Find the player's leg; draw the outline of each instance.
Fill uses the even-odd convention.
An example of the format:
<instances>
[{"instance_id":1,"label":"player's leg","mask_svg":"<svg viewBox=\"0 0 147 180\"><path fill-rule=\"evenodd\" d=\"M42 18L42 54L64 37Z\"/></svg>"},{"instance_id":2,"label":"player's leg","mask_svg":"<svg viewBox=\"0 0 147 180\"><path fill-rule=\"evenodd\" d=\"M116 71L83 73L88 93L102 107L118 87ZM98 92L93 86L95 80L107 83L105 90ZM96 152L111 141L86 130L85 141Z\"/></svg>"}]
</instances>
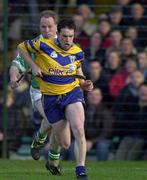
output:
<instances>
[{"instance_id":1,"label":"player's leg","mask_svg":"<svg viewBox=\"0 0 147 180\"><path fill-rule=\"evenodd\" d=\"M32 143L31 148L31 152L33 159L38 160L40 157L40 151L43 146L48 134L50 135L51 127L50 123L49 123L45 114L44 111L41 98L42 98L42 95L39 89L35 89L31 87L30 88L30 92L32 104L35 110L37 110L43 118L41 122L41 125L39 131L37 132L35 137ZM51 148L53 149L55 153L57 148L59 152L60 151L60 147L56 140L54 135L51 135L51 137L50 137L49 137L51 145L52 144L54 144L54 147ZM57 164L57 162L56 161L52 161L52 164ZM55 154L56 156L56 153Z\"/></svg>"},{"instance_id":2,"label":"player's leg","mask_svg":"<svg viewBox=\"0 0 147 180\"><path fill-rule=\"evenodd\" d=\"M84 115L84 111L83 106L81 102L75 102L77 103L69 104L66 108L65 114L67 119L70 123L71 128L74 136L75 138L75 149L76 167L76 174L78 179L80 179L81 178L86 180L87 178L85 166L86 150L86 142L84 128L84 119L85 119Z\"/></svg>"},{"instance_id":3,"label":"player's leg","mask_svg":"<svg viewBox=\"0 0 147 180\"><path fill-rule=\"evenodd\" d=\"M69 124L66 120L62 120L53 124L52 125L52 136L54 137L54 141L51 141L50 143L50 147L48 156L48 160L46 164L46 168L50 171L52 172L52 168L54 171L54 175L59 175L61 174L60 170L59 161L60 157L60 153L61 147L67 149L69 147L70 143L70 129ZM60 143L60 147L59 146Z\"/></svg>"},{"instance_id":4,"label":"player's leg","mask_svg":"<svg viewBox=\"0 0 147 180\"><path fill-rule=\"evenodd\" d=\"M44 109L46 116L48 120L52 125L52 132L55 138L56 138L56 142L62 147L64 148L68 148L70 144L70 133L69 122L66 120L62 120L65 119L64 108L65 110L65 106L64 97L66 100L66 95L53 96L45 95L44 96L43 101L44 99L43 105L44 103ZM52 142L50 147L48 160L46 164L46 168L50 171L51 171L52 163L52 159L55 158L59 158L60 155L58 151L53 151L53 148L55 148L55 146L54 142ZM58 167L58 166L57 165L53 167L57 169Z\"/></svg>"},{"instance_id":5,"label":"player's leg","mask_svg":"<svg viewBox=\"0 0 147 180\"><path fill-rule=\"evenodd\" d=\"M31 145L31 154L34 160L38 160L40 157L40 152L41 148L45 147L44 146L44 143L46 140L48 134L48 130L49 132L51 127L50 125L45 116L45 114L43 119L42 119L40 127L38 131L35 135L35 136ZM34 102L35 107L41 115L42 116L44 114L42 105L41 100L41 99L38 100Z\"/></svg>"},{"instance_id":6,"label":"player's leg","mask_svg":"<svg viewBox=\"0 0 147 180\"><path fill-rule=\"evenodd\" d=\"M47 137L47 128L49 129L50 126L46 119L46 117L43 109L41 100L42 96L42 95L39 89L33 88L31 85L30 90L30 95L32 104L34 111L38 111L43 118L43 120L39 123L41 123L41 127L37 133L36 134L31 145L31 154L33 158L33 159L38 160L40 157L40 150L44 145L44 143Z\"/></svg>"}]
</instances>

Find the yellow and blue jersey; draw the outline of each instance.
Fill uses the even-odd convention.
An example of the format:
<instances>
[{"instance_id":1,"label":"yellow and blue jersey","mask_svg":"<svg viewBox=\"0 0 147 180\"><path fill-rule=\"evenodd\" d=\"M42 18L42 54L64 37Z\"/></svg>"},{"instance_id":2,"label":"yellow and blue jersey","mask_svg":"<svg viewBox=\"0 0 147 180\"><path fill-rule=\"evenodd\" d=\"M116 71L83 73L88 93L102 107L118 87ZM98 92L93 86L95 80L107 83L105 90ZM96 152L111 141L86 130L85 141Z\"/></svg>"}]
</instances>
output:
<instances>
[{"instance_id":1,"label":"yellow and blue jersey","mask_svg":"<svg viewBox=\"0 0 147 180\"><path fill-rule=\"evenodd\" d=\"M42 38L34 40L29 40L25 41L18 46L29 53L35 53L36 56L35 63L42 69L44 73L43 77L36 77L37 80L39 84L40 89L43 94L51 95L55 95L64 94L69 92L73 90L74 88L79 86L79 80L72 77L58 77L60 76L75 75L78 70L81 66L81 62L84 58L84 54L82 50L75 44L73 44L73 45L69 50L65 51L59 47L58 43L58 39L47 39ZM76 68L75 70L70 70L70 64L74 64Z\"/></svg>"}]
</instances>

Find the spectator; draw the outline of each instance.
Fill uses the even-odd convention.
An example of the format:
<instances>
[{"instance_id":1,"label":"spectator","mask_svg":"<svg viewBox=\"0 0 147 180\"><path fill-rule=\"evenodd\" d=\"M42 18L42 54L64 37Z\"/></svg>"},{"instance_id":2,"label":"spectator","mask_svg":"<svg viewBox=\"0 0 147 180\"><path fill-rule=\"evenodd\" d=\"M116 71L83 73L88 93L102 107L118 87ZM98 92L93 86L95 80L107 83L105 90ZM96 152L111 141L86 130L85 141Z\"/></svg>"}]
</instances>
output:
<instances>
[{"instance_id":1,"label":"spectator","mask_svg":"<svg viewBox=\"0 0 147 180\"><path fill-rule=\"evenodd\" d=\"M133 45L136 49L140 49L141 45L140 46L140 41L138 35L138 31L136 27L132 27L130 26L126 29L125 34L125 36L130 38L132 40L133 44Z\"/></svg>"},{"instance_id":2,"label":"spectator","mask_svg":"<svg viewBox=\"0 0 147 180\"><path fill-rule=\"evenodd\" d=\"M90 74L89 78L92 80L95 88L99 88L103 93L103 100L102 100L105 105L108 105L109 103L109 96L108 85L106 80L103 74L103 69L100 63L101 62L96 61L98 60L94 60L90 62L89 67Z\"/></svg>"},{"instance_id":3,"label":"spectator","mask_svg":"<svg viewBox=\"0 0 147 180\"><path fill-rule=\"evenodd\" d=\"M138 65L137 61L135 57L130 57L130 59L129 57L125 63L124 68L122 68L119 72L115 74L109 82L109 90L110 94L113 98L115 100L118 96L119 95L121 90L130 82L130 75L137 69Z\"/></svg>"},{"instance_id":4,"label":"spectator","mask_svg":"<svg viewBox=\"0 0 147 180\"><path fill-rule=\"evenodd\" d=\"M133 0L117 0L117 5L121 7L123 12L124 18L127 19L130 14L130 5L133 3L131 1Z\"/></svg>"},{"instance_id":5,"label":"spectator","mask_svg":"<svg viewBox=\"0 0 147 180\"><path fill-rule=\"evenodd\" d=\"M138 160L143 152L143 148L145 141L147 137L146 133L147 127L147 102L147 86L146 82L142 84L139 89L139 99L135 100L132 99L131 101L132 102L127 105L127 109L123 112L120 122L121 124L121 128L123 131L122 141L121 142L116 153L116 160Z\"/></svg>"},{"instance_id":6,"label":"spectator","mask_svg":"<svg viewBox=\"0 0 147 180\"><path fill-rule=\"evenodd\" d=\"M140 71L144 74L145 78L147 78L147 52L143 51L139 53L138 52L138 57L139 67Z\"/></svg>"},{"instance_id":7,"label":"spectator","mask_svg":"<svg viewBox=\"0 0 147 180\"><path fill-rule=\"evenodd\" d=\"M109 148L111 143L111 139L113 128L113 122L114 120L112 116L110 111L106 108L102 102L102 93L100 89L97 88L88 93L87 98L88 104L86 108L85 121L85 131L87 143L87 151L90 151L95 145L96 149L97 160L107 160L109 151Z\"/></svg>"},{"instance_id":8,"label":"spectator","mask_svg":"<svg viewBox=\"0 0 147 180\"><path fill-rule=\"evenodd\" d=\"M90 7L86 4L82 4L78 6L77 13L82 15L85 21L84 29L88 35L90 35L94 32L96 31L97 27L97 20L94 13Z\"/></svg>"},{"instance_id":9,"label":"spectator","mask_svg":"<svg viewBox=\"0 0 147 180\"><path fill-rule=\"evenodd\" d=\"M111 36L110 38L111 25L109 21L105 20L101 20L99 23L99 25L98 29L101 34L102 38L101 47L102 48L105 50L105 49L110 47L112 43Z\"/></svg>"},{"instance_id":10,"label":"spectator","mask_svg":"<svg viewBox=\"0 0 147 180\"><path fill-rule=\"evenodd\" d=\"M126 37L122 39L121 46L122 52L121 50L122 56L122 64L124 64L127 58L128 58L137 54L137 50L135 48L131 39L132 38Z\"/></svg>"},{"instance_id":11,"label":"spectator","mask_svg":"<svg viewBox=\"0 0 147 180\"><path fill-rule=\"evenodd\" d=\"M123 31L125 28L126 23L124 22L122 9L119 7L113 6L115 7L111 7L109 13L110 20L112 28L113 29L120 29L118 30Z\"/></svg>"},{"instance_id":12,"label":"spectator","mask_svg":"<svg viewBox=\"0 0 147 180\"><path fill-rule=\"evenodd\" d=\"M88 48L90 43L90 39L86 32L85 33L84 26L85 22L83 16L79 14L77 14L73 16L73 19L76 25L75 40L75 42L81 46L81 47L85 49L86 48Z\"/></svg>"},{"instance_id":13,"label":"spectator","mask_svg":"<svg viewBox=\"0 0 147 180\"><path fill-rule=\"evenodd\" d=\"M100 14L99 15L98 20L99 22L103 20L105 20L109 21L109 17L108 13L102 13Z\"/></svg>"},{"instance_id":14,"label":"spectator","mask_svg":"<svg viewBox=\"0 0 147 180\"><path fill-rule=\"evenodd\" d=\"M142 48L143 46L143 49L146 45L146 41L147 43L146 38L147 38L146 31L147 22L145 21L147 21L144 15L144 8L140 3L136 3L132 5L131 10L131 18L129 18L128 23L129 26L132 26L137 28L139 37L140 39L140 44Z\"/></svg>"},{"instance_id":15,"label":"spectator","mask_svg":"<svg viewBox=\"0 0 147 180\"><path fill-rule=\"evenodd\" d=\"M18 7L19 3L19 1L18 0L14 1L15 0L10 0L9 3L9 10L8 8L9 14L13 14L14 15L9 16L8 20L9 24L9 29L8 36L10 40L19 40L21 37L21 32L22 20L18 14L16 14L22 12L20 13L24 13L24 7L22 6ZM23 1L20 3L25 3L26 1L27 0L22 0ZM27 9L28 9L27 5L26 8ZM16 12L16 11L17 8L17 13Z\"/></svg>"},{"instance_id":16,"label":"spectator","mask_svg":"<svg viewBox=\"0 0 147 180\"><path fill-rule=\"evenodd\" d=\"M85 57L87 61L89 61L93 59L99 59L100 61L100 63L104 64L103 60L104 61L105 54L103 49L101 49L101 44L102 38L100 33L98 32L94 32L91 37L90 40L90 44L89 48L85 49Z\"/></svg>"},{"instance_id":17,"label":"spectator","mask_svg":"<svg viewBox=\"0 0 147 180\"><path fill-rule=\"evenodd\" d=\"M121 90L120 94L117 98L113 106L114 113L115 117L117 120L118 121L122 120L121 119L122 114L127 110L127 106L133 101L131 100L135 101L134 100L138 99L139 93L139 88L141 84L145 81L145 78L143 74L138 70L137 70L133 72L130 77L130 82Z\"/></svg>"},{"instance_id":18,"label":"spectator","mask_svg":"<svg viewBox=\"0 0 147 180\"><path fill-rule=\"evenodd\" d=\"M106 56L110 53L108 52L115 51L120 51L121 53L121 46L122 34L120 30L116 29L114 30L112 30L110 34L110 35L112 42L111 46L106 50Z\"/></svg>"},{"instance_id":19,"label":"spectator","mask_svg":"<svg viewBox=\"0 0 147 180\"><path fill-rule=\"evenodd\" d=\"M107 55L107 59L105 65L104 72L104 76L105 76L108 83L109 83L109 82L114 75L121 69L121 59L120 52L118 51L110 51Z\"/></svg>"}]
</instances>

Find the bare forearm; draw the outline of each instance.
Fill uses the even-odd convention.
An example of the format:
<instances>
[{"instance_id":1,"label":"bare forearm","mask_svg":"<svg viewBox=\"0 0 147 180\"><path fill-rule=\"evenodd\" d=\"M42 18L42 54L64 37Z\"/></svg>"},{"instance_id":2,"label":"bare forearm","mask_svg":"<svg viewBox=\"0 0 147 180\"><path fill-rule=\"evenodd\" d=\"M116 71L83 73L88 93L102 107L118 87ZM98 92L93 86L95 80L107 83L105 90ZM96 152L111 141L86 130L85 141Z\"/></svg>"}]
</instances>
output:
<instances>
[{"instance_id":1,"label":"bare forearm","mask_svg":"<svg viewBox=\"0 0 147 180\"><path fill-rule=\"evenodd\" d=\"M28 64L32 70L32 71L35 76L39 76L42 77L43 76L42 73L42 69L41 71L40 67L37 67L39 66L35 64L35 63L28 52L26 51L25 51L18 46L18 50L20 55Z\"/></svg>"},{"instance_id":2,"label":"bare forearm","mask_svg":"<svg viewBox=\"0 0 147 180\"><path fill-rule=\"evenodd\" d=\"M14 78L14 77L18 77L19 76L19 72L18 68L12 65L10 68L9 72L10 80Z\"/></svg>"},{"instance_id":3,"label":"bare forearm","mask_svg":"<svg viewBox=\"0 0 147 180\"><path fill-rule=\"evenodd\" d=\"M19 72L18 68L14 66L11 66L9 71L10 81L10 85L12 89L13 89L19 86L19 82L18 84L17 81L20 75Z\"/></svg>"},{"instance_id":4,"label":"bare forearm","mask_svg":"<svg viewBox=\"0 0 147 180\"><path fill-rule=\"evenodd\" d=\"M81 87L82 89L82 87L85 82L85 80L83 79L81 79L80 78L79 83ZM77 71L77 75L81 75L84 76L82 69L81 68Z\"/></svg>"},{"instance_id":5,"label":"bare forearm","mask_svg":"<svg viewBox=\"0 0 147 180\"><path fill-rule=\"evenodd\" d=\"M31 69L35 66L37 65L33 62L33 61L30 55L27 51L25 51L20 48L19 47L18 45L18 51L21 57L27 62Z\"/></svg>"}]
</instances>

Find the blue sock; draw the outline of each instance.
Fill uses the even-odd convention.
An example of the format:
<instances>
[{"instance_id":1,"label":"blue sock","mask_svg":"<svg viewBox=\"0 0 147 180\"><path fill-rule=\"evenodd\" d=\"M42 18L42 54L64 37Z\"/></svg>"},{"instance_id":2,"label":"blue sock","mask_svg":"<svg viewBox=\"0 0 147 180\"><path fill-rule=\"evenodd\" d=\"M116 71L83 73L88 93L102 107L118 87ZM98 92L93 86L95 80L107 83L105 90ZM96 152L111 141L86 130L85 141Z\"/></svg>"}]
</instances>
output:
<instances>
[{"instance_id":1,"label":"blue sock","mask_svg":"<svg viewBox=\"0 0 147 180\"><path fill-rule=\"evenodd\" d=\"M77 175L82 174L86 174L86 171L85 166L77 166L76 169L76 174L79 174Z\"/></svg>"}]
</instances>

